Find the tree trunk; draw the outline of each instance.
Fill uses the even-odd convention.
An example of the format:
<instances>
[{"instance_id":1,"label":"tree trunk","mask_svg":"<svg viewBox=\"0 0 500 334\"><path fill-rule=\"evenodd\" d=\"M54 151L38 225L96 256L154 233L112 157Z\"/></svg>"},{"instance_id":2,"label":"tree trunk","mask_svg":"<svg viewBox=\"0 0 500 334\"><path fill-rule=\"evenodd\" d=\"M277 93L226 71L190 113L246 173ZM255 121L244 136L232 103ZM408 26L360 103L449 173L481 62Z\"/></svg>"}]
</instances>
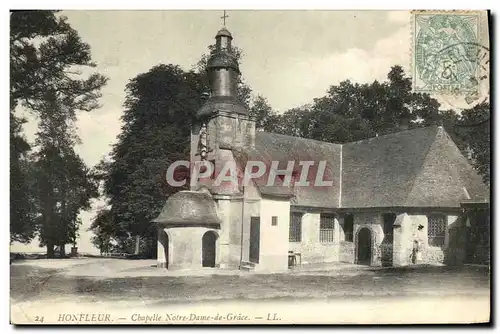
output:
<instances>
[{"instance_id":1,"label":"tree trunk","mask_svg":"<svg viewBox=\"0 0 500 334\"><path fill-rule=\"evenodd\" d=\"M63 258L66 256L65 251L65 244L61 244L59 247L60 249L60 257Z\"/></svg>"},{"instance_id":2,"label":"tree trunk","mask_svg":"<svg viewBox=\"0 0 500 334\"><path fill-rule=\"evenodd\" d=\"M140 236L138 235L136 235L136 242L134 255L138 255L140 251Z\"/></svg>"},{"instance_id":3,"label":"tree trunk","mask_svg":"<svg viewBox=\"0 0 500 334\"><path fill-rule=\"evenodd\" d=\"M46 244L47 250L47 258L54 258L54 245L52 241L47 241L47 246Z\"/></svg>"}]
</instances>

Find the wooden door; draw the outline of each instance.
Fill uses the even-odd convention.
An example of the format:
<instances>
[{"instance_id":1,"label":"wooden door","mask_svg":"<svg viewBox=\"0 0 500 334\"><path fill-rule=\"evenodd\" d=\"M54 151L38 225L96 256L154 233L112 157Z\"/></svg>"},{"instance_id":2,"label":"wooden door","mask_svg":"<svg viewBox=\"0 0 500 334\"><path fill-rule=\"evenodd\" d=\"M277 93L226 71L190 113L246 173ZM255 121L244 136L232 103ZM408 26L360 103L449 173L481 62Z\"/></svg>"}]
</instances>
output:
<instances>
[{"instance_id":1,"label":"wooden door","mask_svg":"<svg viewBox=\"0 0 500 334\"><path fill-rule=\"evenodd\" d=\"M249 258L250 262L257 263L259 263L260 241L260 217L251 217L250 236L250 241Z\"/></svg>"}]
</instances>

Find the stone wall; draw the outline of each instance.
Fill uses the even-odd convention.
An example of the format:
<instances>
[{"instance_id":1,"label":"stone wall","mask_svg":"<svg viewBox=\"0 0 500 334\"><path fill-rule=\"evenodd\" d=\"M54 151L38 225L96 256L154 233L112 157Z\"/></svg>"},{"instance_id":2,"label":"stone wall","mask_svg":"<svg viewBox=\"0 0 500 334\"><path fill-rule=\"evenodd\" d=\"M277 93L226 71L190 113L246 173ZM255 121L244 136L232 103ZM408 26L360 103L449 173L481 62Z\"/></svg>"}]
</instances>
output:
<instances>
[{"instance_id":1,"label":"stone wall","mask_svg":"<svg viewBox=\"0 0 500 334\"><path fill-rule=\"evenodd\" d=\"M382 266L392 266L393 264L393 244L391 243L382 242L380 245L381 263Z\"/></svg>"},{"instance_id":2,"label":"stone wall","mask_svg":"<svg viewBox=\"0 0 500 334\"><path fill-rule=\"evenodd\" d=\"M370 230L371 238L371 266L382 266L382 254L380 246L384 238L381 215L377 212L369 212L365 213L360 212L354 214L354 241L356 246L358 243L358 239L359 233L362 228L367 228ZM359 247L355 246L355 251L354 260L355 264L358 257L358 248Z\"/></svg>"},{"instance_id":3,"label":"stone wall","mask_svg":"<svg viewBox=\"0 0 500 334\"><path fill-rule=\"evenodd\" d=\"M302 237L301 242L290 242L289 245L290 250L301 254L301 259L303 264L329 262L339 262L340 258L339 228L340 228L338 219L335 220L334 233L334 242L330 243L320 243L320 213L304 213L302 220ZM288 237L288 230L287 232L287 239Z\"/></svg>"},{"instance_id":4,"label":"stone wall","mask_svg":"<svg viewBox=\"0 0 500 334\"><path fill-rule=\"evenodd\" d=\"M238 115L233 115L229 116L221 116L217 117L217 121L215 124L219 131L216 135L218 140L217 147L224 149L231 149L235 147L247 147L252 146L255 142L255 122L244 116ZM209 130L209 136L211 133Z\"/></svg>"},{"instance_id":5,"label":"stone wall","mask_svg":"<svg viewBox=\"0 0 500 334\"><path fill-rule=\"evenodd\" d=\"M395 223L394 236L394 243L393 264L396 266L402 266L412 264L413 262L412 254L415 241L418 241L420 254L416 258L417 264L445 264L449 256L448 247L450 243L450 228L458 221L458 216L445 213L447 225L445 232L444 244L441 247L429 245L428 238L428 215L440 212L425 212L425 214L410 213L412 214L403 213L398 215ZM459 251L454 251L453 257L460 256Z\"/></svg>"},{"instance_id":6,"label":"stone wall","mask_svg":"<svg viewBox=\"0 0 500 334\"><path fill-rule=\"evenodd\" d=\"M215 247L216 251L216 266L219 266L221 262L221 257L219 241L220 241L220 231L202 227L191 227L176 227L162 229L168 237L168 242L163 237L158 240L158 267L165 267L166 260L165 257L166 253L164 248L168 247L168 270L185 269L198 269L202 268L202 239L204 234L210 231L214 233L218 236Z\"/></svg>"},{"instance_id":7,"label":"stone wall","mask_svg":"<svg viewBox=\"0 0 500 334\"><path fill-rule=\"evenodd\" d=\"M450 228L457 222L458 216L445 212L440 214L446 214L447 224L445 234L444 245L440 247L430 246L428 242L428 222L427 215L439 213L440 211L419 213L398 213L392 231L393 235L392 239L385 236L383 230L383 211L376 212L354 212L354 242L346 242L342 225L342 218L336 225L336 242L332 244L320 244L319 239L319 227L320 213L305 213L302 219L302 242L290 242L290 250L301 253L303 263L336 262L357 263L357 238L359 231L363 228L369 228L371 236L371 266L397 266L408 265L412 263L412 253L415 239L419 241L420 247L420 254L416 263L425 264L439 264L448 263L447 258L454 257L460 259L463 255L463 249L448 250L450 241Z\"/></svg>"},{"instance_id":8,"label":"stone wall","mask_svg":"<svg viewBox=\"0 0 500 334\"><path fill-rule=\"evenodd\" d=\"M429 247L422 249L422 255L421 260L416 263L423 264L444 264L445 256L445 249L441 247L437 247L433 246L432 247L428 246Z\"/></svg>"},{"instance_id":9,"label":"stone wall","mask_svg":"<svg viewBox=\"0 0 500 334\"><path fill-rule=\"evenodd\" d=\"M346 263L354 263L355 249L355 245L353 241L346 241L345 231L344 224L344 215L339 215L339 261Z\"/></svg>"},{"instance_id":10,"label":"stone wall","mask_svg":"<svg viewBox=\"0 0 500 334\"><path fill-rule=\"evenodd\" d=\"M339 253L340 253L339 257L339 261L341 262L348 263L355 263L354 259L355 247L354 242L344 241L340 241Z\"/></svg>"}]
</instances>

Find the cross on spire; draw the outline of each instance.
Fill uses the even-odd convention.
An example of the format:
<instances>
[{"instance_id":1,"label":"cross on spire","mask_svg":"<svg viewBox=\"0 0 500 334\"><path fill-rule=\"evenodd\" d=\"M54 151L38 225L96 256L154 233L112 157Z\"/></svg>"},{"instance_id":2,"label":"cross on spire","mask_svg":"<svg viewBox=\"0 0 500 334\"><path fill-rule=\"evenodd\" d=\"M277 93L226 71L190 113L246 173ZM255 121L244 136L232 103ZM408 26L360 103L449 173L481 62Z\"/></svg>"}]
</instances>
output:
<instances>
[{"instance_id":1,"label":"cross on spire","mask_svg":"<svg viewBox=\"0 0 500 334\"><path fill-rule=\"evenodd\" d=\"M226 10L224 10L223 13L224 13L222 17L220 18L223 19L223 24L225 28L226 25L226 18L230 17L227 15L226 14Z\"/></svg>"}]
</instances>

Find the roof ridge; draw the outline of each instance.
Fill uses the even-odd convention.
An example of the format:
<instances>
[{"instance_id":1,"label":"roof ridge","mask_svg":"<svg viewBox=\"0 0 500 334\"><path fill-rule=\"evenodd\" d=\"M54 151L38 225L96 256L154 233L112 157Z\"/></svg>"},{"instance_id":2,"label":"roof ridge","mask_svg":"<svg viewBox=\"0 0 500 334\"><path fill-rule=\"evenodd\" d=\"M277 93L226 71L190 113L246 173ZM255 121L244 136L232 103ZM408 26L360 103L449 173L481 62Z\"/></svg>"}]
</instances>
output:
<instances>
[{"instance_id":1,"label":"roof ridge","mask_svg":"<svg viewBox=\"0 0 500 334\"><path fill-rule=\"evenodd\" d=\"M350 144L359 143L372 140L376 140L385 138L398 135L405 133L421 131L426 130L433 128L439 129L441 126L435 125L430 125L425 127L420 127L412 129L405 130L391 133L379 136L362 139L357 141L347 142L342 145Z\"/></svg>"},{"instance_id":2,"label":"roof ridge","mask_svg":"<svg viewBox=\"0 0 500 334\"><path fill-rule=\"evenodd\" d=\"M478 172L474 167L467 159L463 154L458 146L448 132L443 128L443 136L449 146L447 150L445 151L448 156L452 154L451 150L454 150L457 154L460 161L459 163L464 167L467 173L472 173L472 175L480 177L483 183L482 178ZM461 186L467 193L470 197L467 187L467 181L464 177L464 173L460 173L458 177Z\"/></svg>"},{"instance_id":3,"label":"roof ridge","mask_svg":"<svg viewBox=\"0 0 500 334\"><path fill-rule=\"evenodd\" d=\"M298 140L303 140L316 142L325 144L336 145L344 145L341 143L336 143L318 140L310 138L301 137L288 135L285 135L277 133L264 131L260 131L256 133L263 133L272 135L284 137L291 138Z\"/></svg>"}]
</instances>

